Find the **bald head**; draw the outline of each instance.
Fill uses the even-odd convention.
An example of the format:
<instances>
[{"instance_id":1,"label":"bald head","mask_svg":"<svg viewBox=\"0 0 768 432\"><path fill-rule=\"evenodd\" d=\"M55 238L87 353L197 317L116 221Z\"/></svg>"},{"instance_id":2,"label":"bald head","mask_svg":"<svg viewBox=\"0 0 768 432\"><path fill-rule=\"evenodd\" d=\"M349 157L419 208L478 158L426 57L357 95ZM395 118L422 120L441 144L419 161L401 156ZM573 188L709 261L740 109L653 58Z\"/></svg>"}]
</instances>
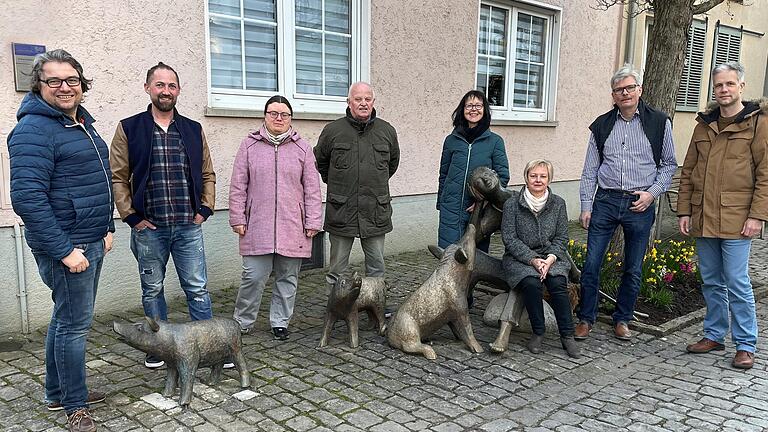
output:
<instances>
[{"instance_id":1,"label":"bald head","mask_svg":"<svg viewBox=\"0 0 768 432\"><path fill-rule=\"evenodd\" d=\"M347 100L348 106L353 117L354 118L359 121L367 121L370 117L372 113L375 99L374 91L370 84L361 81L353 84L350 87Z\"/></svg>"}]
</instances>

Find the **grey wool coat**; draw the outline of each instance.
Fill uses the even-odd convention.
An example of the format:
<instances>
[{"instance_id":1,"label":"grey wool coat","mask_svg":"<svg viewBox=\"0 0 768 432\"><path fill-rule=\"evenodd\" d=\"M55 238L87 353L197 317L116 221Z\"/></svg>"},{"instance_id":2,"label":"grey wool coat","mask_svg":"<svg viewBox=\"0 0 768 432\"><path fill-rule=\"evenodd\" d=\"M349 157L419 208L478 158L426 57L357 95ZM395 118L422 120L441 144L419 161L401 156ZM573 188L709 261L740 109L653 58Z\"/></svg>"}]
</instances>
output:
<instances>
[{"instance_id":1,"label":"grey wool coat","mask_svg":"<svg viewBox=\"0 0 768 432\"><path fill-rule=\"evenodd\" d=\"M516 287L519 282L526 277L531 276L538 277L539 273L530 265L530 261L535 258L545 259L549 253L556 256L557 260L549 270L548 275L569 277L570 261L566 258L568 237L568 220L565 200L549 191L548 199L543 209L537 215L527 206L522 189L513 194L505 203L503 213L501 229L505 252L503 259L503 265L506 279L510 287Z\"/></svg>"}]
</instances>

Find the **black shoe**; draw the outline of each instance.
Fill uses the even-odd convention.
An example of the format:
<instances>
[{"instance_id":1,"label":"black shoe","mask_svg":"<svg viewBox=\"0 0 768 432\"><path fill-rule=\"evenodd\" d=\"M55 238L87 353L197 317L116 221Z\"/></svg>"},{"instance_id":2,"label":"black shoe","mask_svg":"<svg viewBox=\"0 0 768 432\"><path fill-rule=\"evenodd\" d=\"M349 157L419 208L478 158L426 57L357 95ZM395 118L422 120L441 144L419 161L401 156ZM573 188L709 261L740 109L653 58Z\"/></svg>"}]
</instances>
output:
<instances>
[{"instance_id":1,"label":"black shoe","mask_svg":"<svg viewBox=\"0 0 768 432\"><path fill-rule=\"evenodd\" d=\"M538 354L541 352L542 344L544 337L543 335L532 334L532 335L527 344L527 347L530 352L534 354Z\"/></svg>"},{"instance_id":2,"label":"black shoe","mask_svg":"<svg viewBox=\"0 0 768 432\"><path fill-rule=\"evenodd\" d=\"M279 340L283 341L289 339L289 335L287 329L284 327L273 327L272 329L273 335L275 340Z\"/></svg>"},{"instance_id":3,"label":"black shoe","mask_svg":"<svg viewBox=\"0 0 768 432\"><path fill-rule=\"evenodd\" d=\"M566 351L569 357L574 358L580 358L581 356L580 349L573 336L561 336L561 345Z\"/></svg>"},{"instance_id":4,"label":"black shoe","mask_svg":"<svg viewBox=\"0 0 768 432\"><path fill-rule=\"evenodd\" d=\"M155 357L151 355L147 355L145 358L144 365L148 368L152 369L156 369L161 367L164 366L165 362L161 359Z\"/></svg>"},{"instance_id":5,"label":"black shoe","mask_svg":"<svg viewBox=\"0 0 768 432\"><path fill-rule=\"evenodd\" d=\"M384 318L387 319L391 318L397 311L397 309L393 307L389 307L389 306L384 308Z\"/></svg>"},{"instance_id":6,"label":"black shoe","mask_svg":"<svg viewBox=\"0 0 768 432\"><path fill-rule=\"evenodd\" d=\"M231 369L235 368L235 365L232 357L228 357L225 361L223 365L223 369Z\"/></svg>"}]
</instances>

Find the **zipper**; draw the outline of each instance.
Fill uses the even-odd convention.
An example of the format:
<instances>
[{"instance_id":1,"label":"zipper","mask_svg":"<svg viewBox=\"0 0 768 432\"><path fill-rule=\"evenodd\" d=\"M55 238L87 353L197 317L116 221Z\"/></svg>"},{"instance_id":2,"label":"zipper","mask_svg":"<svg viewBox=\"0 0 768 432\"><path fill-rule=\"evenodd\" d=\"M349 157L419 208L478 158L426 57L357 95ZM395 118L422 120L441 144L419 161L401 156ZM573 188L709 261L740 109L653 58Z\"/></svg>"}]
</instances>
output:
<instances>
[{"instance_id":1,"label":"zipper","mask_svg":"<svg viewBox=\"0 0 768 432\"><path fill-rule=\"evenodd\" d=\"M95 142L91 135L83 124L77 122L71 125L65 125L65 127L79 127L85 132L93 146L96 152L104 174L107 184L107 188L109 197L110 207L112 210L113 200L111 185L111 180L108 174L101 155ZM110 213L110 219L111 221L113 209ZM109 230L109 222L107 227Z\"/></svg>"},{"instance_id":2,"label":"zipper","mask_svg":"<svg viewBox=\"0 0 768 432\"><path fill-rule=\"evenodd\" d=\"M467 181L469 164L470 162L472 145L473 143L468 143L468 151L467 160L465 168L464 179L462 183L462 192L460 204L462 208L458 212L464 211L464 198L467 187L466 183ZM464 227L459 226L461 237L464 233Z\"/></svg>"},{"instance_id":3,"label":"zipper","mask_svg":"<svg viewBox=\"0 0 768 432\"><path fill-rule=\"evenodd\" d=\"M275 193L275 202L274 221L273 219L274 225L273 237L274 241L274 253L277 253L277 227L278 205L278 144L274 144L274 154L275 168L274 175L275 185L274 189Z\"/></svg>"}]
</instances>

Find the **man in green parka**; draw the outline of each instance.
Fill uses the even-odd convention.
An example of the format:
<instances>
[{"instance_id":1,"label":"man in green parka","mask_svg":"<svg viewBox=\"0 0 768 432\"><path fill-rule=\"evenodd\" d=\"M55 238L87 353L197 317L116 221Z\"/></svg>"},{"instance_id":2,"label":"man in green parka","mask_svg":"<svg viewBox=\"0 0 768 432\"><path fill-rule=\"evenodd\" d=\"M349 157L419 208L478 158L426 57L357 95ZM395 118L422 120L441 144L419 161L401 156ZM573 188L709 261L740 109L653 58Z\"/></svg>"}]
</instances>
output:
<instances>
[{"instance_id":1,"label":"man in green parka","mask_svg":"<svg viewBox=\"0 0 768 432\"><path fill-rule=\"evenodd\" d=\"M324 230L329 233L330 246L330 266L327 278L328 284L333 284L348 266L349 256L355 237L359 237L365 257L366 276L383 276L385 269L383 254L385 234L393 230L391 218L392 214L389 180L398 168L400 155L396 131L389 123L377 117L374 107L375 96L373 88L366 82L357 82L351 86L348 94L346 116L329 123L322 131L314 151L319 171L323 180L327 185L327 197Z\"/></svg>"}]
</instances>

